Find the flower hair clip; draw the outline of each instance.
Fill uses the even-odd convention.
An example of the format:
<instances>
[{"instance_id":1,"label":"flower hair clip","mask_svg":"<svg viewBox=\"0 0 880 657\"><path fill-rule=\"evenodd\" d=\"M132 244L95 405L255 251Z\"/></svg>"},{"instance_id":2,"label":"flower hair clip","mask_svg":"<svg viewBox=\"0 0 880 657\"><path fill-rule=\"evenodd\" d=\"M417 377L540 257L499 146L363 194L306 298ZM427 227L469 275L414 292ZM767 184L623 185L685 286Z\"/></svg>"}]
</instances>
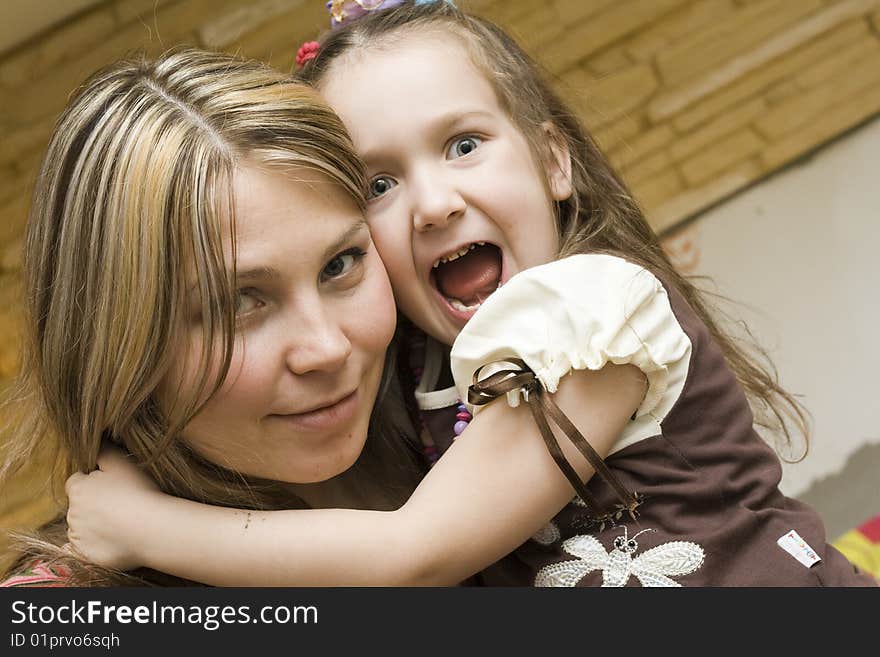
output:
<instances>
[{"instance_id":1,"label":"flower hair clip","mask_svg":"<svg viewBox=\"0 0 880 657\"><path fill-rule=\"evenodd\" d=\"M326 5L331 15L331 30L348 21L358 18L371 11L382 9L389 9L403 4L404 0L329 0ZM449 0L415 0L415 4L428 4L439 1L445 1L453 5L455 4Z\"/></svg>"},{"instance_id":2,"label":"flower hair clip","mask_svg":"<svg viewBox=\"0 0 880 657\"><path fill-rule=\"evenodd\" d=\"M331 29L336 28L344 23L352 21L372 11L397 7L403 4L405 0L328 0L326 7L331 15ZM300 69L309 61L317 56L320 46L319 42L311 41L302 44L296 54L296 64ZM448 4L455 6L453 0L415 0L414 4L418 5L444 1Z\"/></svg>"},{"instance_id":3,"label":"flower hair clip","mask_svg":"<svg viewBox=\"0 0 880 657\"><path fill-rule=\"evenodd\" d=\"M296 64L298 67L302 67L309 61L313 59L317 56L320 45L317 41L308 41L301 45L296 54Z\"/></svg>"}]
</instances>

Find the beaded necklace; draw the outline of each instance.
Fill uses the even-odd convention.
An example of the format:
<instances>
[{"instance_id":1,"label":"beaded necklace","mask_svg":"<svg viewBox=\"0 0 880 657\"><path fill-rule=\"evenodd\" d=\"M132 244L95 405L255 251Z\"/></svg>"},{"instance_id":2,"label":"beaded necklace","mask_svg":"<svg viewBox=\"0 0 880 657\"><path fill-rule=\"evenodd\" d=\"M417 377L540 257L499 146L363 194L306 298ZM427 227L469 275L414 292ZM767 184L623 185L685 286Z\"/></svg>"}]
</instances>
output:
<instances>
[{"instance_id":1,"label":"beaded necklace","mask_svg":"<svg viewBox=\"0 0 880 657\"><path fill-rule=\"evenodd\" d=\"M410 343L411 347L410 360L414 389L418 387L425 369L414 363L423 362L426 355L426 338L424 333L415 329L410 334ZM430 467L439 459L440 453L426 425L421 407L419 411L420 423L419 431L421 439L423 454ZM456 399L456 410L455 421L452 428L454 435L453 440L463 433L472 419L472 415L460 399Z\"/></svg>"}]
</instances>

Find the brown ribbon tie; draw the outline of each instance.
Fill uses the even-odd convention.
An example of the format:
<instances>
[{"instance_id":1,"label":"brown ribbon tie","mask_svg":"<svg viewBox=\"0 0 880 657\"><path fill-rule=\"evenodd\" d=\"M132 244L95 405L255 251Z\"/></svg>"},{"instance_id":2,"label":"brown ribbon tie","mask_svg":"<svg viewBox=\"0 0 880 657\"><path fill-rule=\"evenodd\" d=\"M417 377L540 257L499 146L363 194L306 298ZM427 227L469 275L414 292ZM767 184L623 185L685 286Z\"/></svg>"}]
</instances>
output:
<instances>
[{"instance_id":1,"label":"brown ribbon tie","mask_svg":"<svg viewBox=\"0 0 880 657\"><path fill-rule=\"evenodd\" d=\"M513 391L519 391L523 393L535 422L551 455L578 495L598 521L615 520L626 510L634 520L640 499L624 487L581 433L552 399L534 373L521 359L511 358L490 363L479 368L474 374L473 383L468 389L468 403L475 406L482 406L499 397ZM587 490L586 486L564 455L547 419L553 421L586 459L596 472L615 492L620 501L617 512L603 512L595 497ZM480 375L484 368L499 365L510 365L481 380Z\"/></svg>"}]
</instances>

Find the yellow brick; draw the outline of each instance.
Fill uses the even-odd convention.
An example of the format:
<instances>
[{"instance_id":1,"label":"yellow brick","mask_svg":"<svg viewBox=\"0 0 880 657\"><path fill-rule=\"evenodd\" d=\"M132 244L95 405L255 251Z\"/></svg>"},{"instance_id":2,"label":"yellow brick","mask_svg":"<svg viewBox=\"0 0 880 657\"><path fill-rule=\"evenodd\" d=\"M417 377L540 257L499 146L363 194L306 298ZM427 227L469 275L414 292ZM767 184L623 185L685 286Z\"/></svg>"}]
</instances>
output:
<instances>
[{"instance_id":1,"label":"yellow brick","mask_svg":"<svg viewBox=\"0 0 880 657\"><path fill-rule=\"evenodd\" d=\"M745 125L760 115L766 110L767 104L762 98L757 98L743 105L735 108L721 115L716 119L679 139L669 149L674 160L678 161L705 147L711 148L711 144L728 134Z\"/></svg>"},{"instance_id":2,"label":"yellow brick","mask_svg":"<svg viewBox=\"0 0 880 657\"><path fill-rule=\"evenodd\" d=\"M26 472L16 474L5 487L17 491L19 498L17 504L13 504L5 500L0 515L0 527L11 529L35 529L41 525L53 519L59 512L58 504L46 489L45 479L47 473L41 472L38 465ZM8 554L3 557L9 562Z\"/></svg>"},{"instance_id":3,"label":"yellow brick","mask_svg":"<svg viewBox=\"0 0 880 657\"><path fill-rule=\"evenodd\" d=\"M643 180L633 187L633 194L647 213L682 192L683 186L678 172L674 170L669 170L652 177Z\"/></svg>"},{"instance_id":4,"label":"yellow brick","mask_svg":"<svg viewBox=\"0 0 880 657\"><path fill-rule=\"evenodd\" d=\"M637 135L640 129L640 122L634 117L630 116L626 116L621 119L599 130L591 131L592 136L604 153L610 152L621 143Z\"/></svg>"},{"instance_id":5,"label":"yellow brick","mask_svg":"<svg viewBox=\"0 0 880 657\"><path fill-rule=\"evenodd\" d=\"M34 76L34 72L38 66L39 56L39 51L34 48L25 48L0 59L0 86L8 88L14 88L22 86L28 83Z\"/></svg>"},{"instance_id":6,"label":"yellow brick","mask_svg":"<svg viewBox=\"0 0 880 657\"><path fill-rule=\"evenodd\" d=\"M114 12L120 24L124 25L136 20L145 22L150 25L154 20L156 11L171 2L177 2L180 0L117 0L113 6Z\"/></svg>"},{"instance_id":7,"label":"yellow brick","mask_svg":"<svg viewBox=\"0 0 880 657\"><path fill-rule=\"evenodd\" d=\"M840 102L820 114L812 121L805 124L797 131L774 143L763 152L762 161L768 169L775 169L809 152L818 146L867 119L880 114L880 85L874 85L853 98L839 98Z\"/></svg>"},{"instance_id":8,"label":"yellow brick","mask_svg":"<svg viewBox=\"0 0 880 657\"><path fill-rule=\"evenodd\" d=\"M816 86L832 77L848 77L851 67L866 59L873 58L876 65L880 68L880 41L872 35L865 35L864 37L845 49L817 63L796 76L795 82L803 88L808 88Z\"/></svg>"},{"instance_id":9,"label":"yellow brick","mask_svg":"<svg viewBox=\"0 0 880 657\"><path fill-rule=\"evenodd\" d=\"M292 8L296 8L297 13L302 10L298 3L287 0L257 0L247 4L241 4L222 13L216 12L212 15L206 16L203 23L196 31L201 43L211 48L223 48L247 35L266 27L270 23L281 23L288 20L293 23L294 18ZM324 19L328 13L324 10Z\"/></svg>"},{"instance_id":10,"label":"yellow brick","mask_svg":"<svg viewBox=\"0 0 880 657\"><path fill-rule=\"evenodd\" d=\"M0 245L8 244L23 234L28 212L30 205L30 199L27 194L22 193L13 197L7 202L0 206Z\"/></svg>"},{"instance_id":11,"label":"yellow brick","mask_svg":"<svg viewBox=\"0 0 880 657\"><path fill-rule=\"evenodd\" d=\"M16 373L18 365L20 337L20 328L18 322L17 315L14 317L11 311L0 313L0 378L7 379L12 378Z\"/></svg>"},{"instance_id":12,"label":"yellow brick","mask_svg":"<svg viewBox=\"0 0 880 657\"><path fill-rule=\"evenodd\" d=\"M294 67L296 50L303 42L316 39L327 29L325 12L322 7L318 7L324 13L313 11L307 13L302 9L280 16L259 28L226 45L224 49L229 52L239 52L243 55L266 61L282 71L292 71ZM314 9L314 5L309 5L310 10Z\"/></svg>"},{"instance_id":13,"label":"yellow brick","mask_svg":"<svg viewBox=\"0 0 880 657\"><path fill-rule=\"evenodd\" d=\"M26 84L31 80L40 76L48 69L64 59L78 56L80 52L101 41L114 31L115 19L109 9L98 9L81 15L44 35L24 48L12 61L0 66L0 80L4 85L14 87Z\"/></svg>"},{"instance_id":14,"label":"yellow brick","mask_svg":"<svg viewBox=\"0 0 880 657\"><path fill-rule=\"evenodd\" d=\"M687 0L652 0L648 2L641 0L620 0L601 13L579 23L570 25L562 38L549 45L542 54L542 60L554 70L563 70L620 39L636 31L684 3Z\"/></svg>"},{"instance_id":15,"label":"yellow brick","mask_svg":"<svg viewBox=\"0 0 880 657\"><path fill-rule=\"evenodd\" d=\"M784 55L770 64L751 73L729 86L703 100L675 118L674 126L683 133L719 114L728 107L762 91L780 80L803 70L817 62L822 60L866 33L868 28L863 20L850 20L827 34Z\"/></svg>"},{"instance_id":16,"label":"yellow brick","mask_svg":"<svg viewBox=\"0 0 880 657\"><path fill-rule=\"evenodd\" d=\"M821 0L801 0L794 2L787 0L771 0L740 9L709 29L699 31L676 46L658 53L657 64L664 82L670 85L677 85L753 47L814 11L821 5Z\"/></svg>"},{"instance_id":17,"label":"yellow brick","mask_svg":"<svg viewBox=\"0 0 880 657\"><path fill-rule=\"evenodd\" d=\"M828 112L830 107L838 105L840 99L858 95L861 90L880 82L880 58L876 56L868 56L857 64L849 66L845 75L835 76L827 80L820 86L778 105L756 122L757 129L765 136L773 140L797 130L802 126L807 125Z\"/></svg>"},{"instance_id":18,"label":"yellow brick","mask_svg":"<svg viewBox=\"0 0 880 657\"><path fill-rule=\"evenodd\" d=\"M8 133L0 136L0 167L10 164L17 160L22 156L43 150L46 146L54 124L54 117L32 124L23 126Z\"/></svg>"},{"instance_id":19,"label":"yellow brick","mask_svg":"<svg viewBox=\"0 0 880 657\"><path fill-rule=\"evenodd\" d=\"M496 0L492 1L482 0L475 2L473 0L466 5L465 9L479 15L499 23L506 27L510 25L512 21L519 19L525 14L532 12L534 8L532 4L528 2L511 2L508 0Z\"/></svg>"},{"instance_id":20,"label":"yellow brick","mask_svg":"<svg viewBox=\"0 0 880 657\"><path fill-rule=\"evenodd\" d=\"M147 23L154 31L154 39L168 46L183 42L190 42L197 29L213 17L229 11L240 3L235 0L183 0L185 1L169 4L159 9L153 16L153 20Z\"/></svg>"},{"instance_id":21,"label":"yellow brick","mask_svg":"<svg viewBox=\"0 0 880 657\"><path fill-rule=\"evenodd\" d=\"M114 31L116 24L113 14L109 9L99 9L78 17L73 21L53 32L46 38L40 40L39 50L41 55L40 64L41 70L53 65L65 58L76 56L83 50L103 40Z\"/></svg>"},{"instance_id":22,"label":"yellow brick","mask_svg":"<svg viewBox=\"0 0 880 657\"><path fill-rule=\"evenodd\" d=\"M676 225L700 211L725 198L761 177L764 171L758 162L748 161L738 165L724 174L709 181L705 184L688 190L656 208L647 214L648 221L657 233L662 234L666 231L674 229Z\"/></svg>"},{"instance_id":23,"label":"yellow brick","mask_svg":"<svg viewBox=\"0 0 880 657\"><path fill-rule=\"evenodd\" d=\"M687 82L668 93L662 94L652 102L649 112L655 122L663 120L682 109L728 85L798 47L815 40L820 35L849 20L858 20L866 12L866 7L875 5L877 0L840 0L800 21L781 32L766 39L745 51Z\"/></svg>"},{"instance_id":24,"label":"yellow brick","mask_svg":"<svg viewBox=\"0 0 880 657\"><path fill-rule=\"evenodd\" d=\"M0 169L0 203L7 203L22 194L28 193L29 189L27 175L18 170L16 163L13 162L8 165Z\"/></svg>"},{"instance_id":25,"label":"yellow brick","mask_svg":"<svg viewBox=\"0 0 880 657\"><path fill-rule=\"evenodd\" d=\"M764 143L751 129L742 129L737 132L723 139L712 144L705 150L685 161L681 165L681 171L688 185L696 186L701 184L737 163L742 161L759 152L763 149Z\"/></svg>"},{"instance_id":26,"label":"yellow brick","mask_svg":"<svg viewBox=\"0 0 880 657\"><path fill-rule=\"evenodd\" d=\"M576 69L563 77L563 81L578 91L582 101L578 106L590 125L596 127L606 124L641 106L644 100L654 92L658 84L652 68L647 65L638 65L600 79L593 79L581 69Z\"/></svg>"},{"instance_id":27,"label":"yellow brick","mask_svg":"<svg viewBox=\"0 0 880 657\"><path fill-rule=\"evenodd\" d=\"M793 80L785 80L774 85L764 92L763 97L766 101L768 105L773 106L782 102L798 94L802 91Z\"/></svg>"},{"instance_id":28,"label":"yellow brick","mask_svg":"<svg viewBox=\"0 0 880 657\"><path fill-rule=\"evenodd\" d=\"M134 22L131 26L117 32L110 38L98 45L83 51L79 57L62 62L46 71L44 76L16 91L16 103L3 105L0 109L0 117L14 123L26 123L57 115L64 107L71 93L90 75L98 69L141 47L149 54L155 54L171 44L160 42L150 28Z\"/></svg>"},{"instance_id":29,"label":"yellow brick","mask_svg":"<svg viewBox=\"0 0 880 657\"><path fill-rule=\"evenodd\" d=\"M628 166L644 157L668 144L676 136L670 125L662 125L650 129L626 141L614 151L610 153L609 159L614 167L621 168Z\"/></svg>"},{"instance_id":30,"label":"yellow brick","mask_svg":"<svg viewBox=\"0 0 880 657\"><path fill-rule=\"evenodd\" d=\"M0 259L0 270L6 273L18 271L21 267L24 242L23 237L2 248L2 259Z\"/></svg>"},{"instance_id":31,"label":"yellow brick","mask_svg":"<svg viewBox=\"0 0 880 657\"><path fill-rule=\"evenodd\" d=\"M633 63L629 58L622 47L616 47L606 50L599 54L591 57L584 62L591 72L600 77L615 74L626 69L631 68Z\"/></svg>"},{"instance_id":32,"label":"yellow brick","mask_svg":"<svg viewBox=\"0 0 880 657\"><path fill-rule=\"evenodd\" d=\"M667 171L672 168L672 162L668 152L662 151L646 157L626 167L622 167L620 171L623 177L630 186L637 186L640 182L653 177L659 173Z\"/></svg>"},{"instance_id":33,"label":"yellow brick","mask_svg":"<svg viewBox=\"0 0 880 657\"><path fill-rule=\"evenodd\" d=\"M508 24L507 29L521 45L529 51L541 55L543 51L542 46L558 38L565 31L566 26L550 8L543 7L523 15Z\"/></svg>"},{"instance_id":34,"label":"yellow brick","mask_svg":"<svg viewBox=\"0 0 880 657\"><path fill-rule=\"evenodd\" d=\"M618 2L620 0L552 0L548 2L544 0L544 4L548 5L547 9L552 7L560 20L563 24L568 25L593 16ZM528 4L528 2L523 2L517 3L506 0L506 4Z\"/></svg>"},{"instance_id":35,"label":"yellow brick","mask_svg":"<svg viewBox=\"0 0 880 657\"><path fill-rule=\"evenodd\" d=\"M666 46L705 28L706 24L716 24L724 19L735 10L733 0L702 0L698 2L693 2L675 11L638 33L627 43L626 48L629 55L638 61L648 60Z\"/></svg>"}]
</instances>

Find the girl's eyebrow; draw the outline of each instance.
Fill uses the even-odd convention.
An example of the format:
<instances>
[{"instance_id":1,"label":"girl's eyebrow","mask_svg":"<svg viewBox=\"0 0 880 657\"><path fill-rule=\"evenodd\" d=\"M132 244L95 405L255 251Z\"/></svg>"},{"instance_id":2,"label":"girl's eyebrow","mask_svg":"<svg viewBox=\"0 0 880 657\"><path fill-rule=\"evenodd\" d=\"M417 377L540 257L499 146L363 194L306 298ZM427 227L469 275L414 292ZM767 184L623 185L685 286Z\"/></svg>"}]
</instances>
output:
<instances>
[{"instance_id":1,"label":"girl's eyebrow","mask_svg":"<svg viewBox=\"0 0 880 657\"><path fill-rule=\"evenodd\" d=\"M467 111L460 111L452 112L442 116L435 122L437 129L441 130L445 129L447 130L455 127L459 124L471 119L482 118L490 118L492 114L483 110L471 110Z\"/></svg>"},{"instance_id":2,"label":"girl's eyebrow","mask_svg":"<svg viewBox=\"0 0 880 657\"><path fill-rule=\"evenodd\" d=\"M424 132L431 135L439 135L444 136L449 132L457 128L457 126L469 120L492 118L492 113L483 110L475 109L473 110L454 110L434 117L424 125ZM377 161L381 161L385 154L384 146L380 145L376 148L365 148L361 153L361 157L365 162L370 163Z\"/></svg>"}]
</instances>

